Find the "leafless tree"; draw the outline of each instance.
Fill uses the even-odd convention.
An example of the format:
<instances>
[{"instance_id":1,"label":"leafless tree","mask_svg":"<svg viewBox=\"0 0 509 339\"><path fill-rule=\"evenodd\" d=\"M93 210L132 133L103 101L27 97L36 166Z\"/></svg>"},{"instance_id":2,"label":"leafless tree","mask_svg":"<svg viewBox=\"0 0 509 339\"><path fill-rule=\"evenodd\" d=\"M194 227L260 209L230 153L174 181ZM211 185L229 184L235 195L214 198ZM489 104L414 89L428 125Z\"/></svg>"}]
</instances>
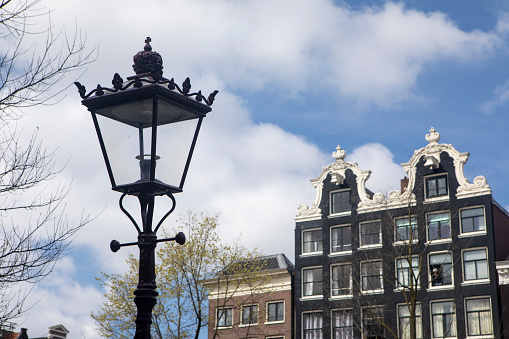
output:
<instances>
[{"instance_id":1,"label":"leafless tree","mask_svg":"<svg viewBox=\"0 0 509 339\"><path fill-rule=\"evenodd\" d=\"M69 191L69 187L54 182L59 171L55 166L55 153L47 151L42 145L36 130L27 140L16 126L16 121L23 116L23 109L32 106L56 103L65 87L61 85L66 74L81 69L93 59L94 51L87 52L84 40L76 30L70 37L64 29L56 31L52 25L50 12L43 7L40 0L0 0L0 7L0 200L0 325L19 316L23 311L30 287L21 287L20 283L35 283L50 274L57 260L67 253L68 246L74 235L89 219L85 216L73 223L67 220L64 200ZM47 20L46 28L41 30L39 20Z\"/></svg>"}]
</instances>

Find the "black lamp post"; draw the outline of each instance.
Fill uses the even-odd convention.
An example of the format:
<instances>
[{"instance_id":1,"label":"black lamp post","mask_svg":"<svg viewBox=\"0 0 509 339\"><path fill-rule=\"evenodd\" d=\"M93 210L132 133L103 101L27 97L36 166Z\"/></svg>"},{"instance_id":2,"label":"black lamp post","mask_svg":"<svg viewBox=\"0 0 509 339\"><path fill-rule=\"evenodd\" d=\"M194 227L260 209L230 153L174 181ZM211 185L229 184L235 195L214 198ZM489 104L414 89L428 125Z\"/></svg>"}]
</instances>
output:
<instances>
[{"instance_id":1,"label":"black lamp post","mask_svg":"<svg viewBox=\"0 0 509 339\"><path fill-rule=\"evenodd\" d=\"M185 235L180 231L174 238L158 239L156 233L163 222L175 209L176 202L173 194L182 192L184 183L203 118L211 111L211 106L218 91L214 91L206 99L200 92L190 93L191 85L188 77L181 86L163 77L162 57L156 52L152 52L151 39L147 37L144 50L135 55L133 68L137 75L126 78L126 82L117 74L113 75L112 88L105 88L99 85L87 95L85 87L76 82L83 103L91 113L113 190L122 192L119 203L121 209L134 225L138 233L138 242L120 244L116 239L111 242L110 247L113 252L117 252L122 246L137 245L140 249L139 272L139 280L134 299L137 306L136 331L135 338L150 338L150 331L152 310L157 301L155 266L155 250L157 242L173 240L182 245L185 241ZM154 202L156 196L167 196L172 200L172 206L153 229ZM141 227L123 206L123 199L128 195L137 196L141 209ZM188 151L182 151L182 143L186 140L190 143L187 147Z\"/></svg>"}]
</instances>

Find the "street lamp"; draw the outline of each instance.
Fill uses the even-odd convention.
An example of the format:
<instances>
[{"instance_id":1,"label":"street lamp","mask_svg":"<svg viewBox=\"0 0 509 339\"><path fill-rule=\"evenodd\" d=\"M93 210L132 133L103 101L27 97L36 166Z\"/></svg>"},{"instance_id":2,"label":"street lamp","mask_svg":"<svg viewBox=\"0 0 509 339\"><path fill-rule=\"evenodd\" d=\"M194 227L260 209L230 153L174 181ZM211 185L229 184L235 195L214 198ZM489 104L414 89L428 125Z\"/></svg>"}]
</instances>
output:
<instances>
[{"instance_id":1,"label":"street lamp","mask_svg":"<svg viewBox=\"0 0 509 339\"><path fill-rule=\"evenodd\" d=\"M164 239L157 239L157 231L165 219L174 211L176 204L173 194L182 192L191 159L203 118L211 111L211 106L218 91L214 91L206 99L200 92L190 93L191 85L188 77L180 87L174 81L163 77L162 57L156 52L152 51L151 38L146 38L144 50L135 55L133 67L136 75L127 78L125 82L118 74L114 74L112 89L99 86L87 94L84 86L76 82L83 104L91 113L113 190L123 193L119 201L120 208L134 225L138 233L138 242L120 244L116 239L111 242L110 247L113 252L117 252L122 246L138 245L140 250L139 271L139 280L134 299L137 306L136 331L134 338L150 338L150 330L152 310L157 301L155 266L155 250L157 242L166 241L175 241L182 245L185 241L185 233L179 232L174 238ZM172 206L153 229L154 202L156 196L167 196L172 200ZM123 199L128 195L137 196L141 209L141 228L123 205ZM187 148L182 147L187 140Z\"/></svg>"}]
</instances>

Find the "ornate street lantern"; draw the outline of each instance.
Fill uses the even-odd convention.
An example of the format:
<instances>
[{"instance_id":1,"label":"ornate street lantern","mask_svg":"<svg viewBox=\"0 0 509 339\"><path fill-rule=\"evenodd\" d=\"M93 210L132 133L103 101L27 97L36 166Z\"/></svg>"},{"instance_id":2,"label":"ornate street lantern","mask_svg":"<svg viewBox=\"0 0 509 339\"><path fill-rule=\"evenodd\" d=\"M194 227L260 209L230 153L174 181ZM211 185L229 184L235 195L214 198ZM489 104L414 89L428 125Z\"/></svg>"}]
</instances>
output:
<instances>
[{"instance_id":1,"label":"ornate street lantern","mask_svg":"<svg viewBox=\"0 0 509 339\"><path fill-rule=\"evenodd\" d=\"M185 243L185 236L181 231L175 238L165 239L157 239L156 232L163 222L174 210L176 202L173 194L182 192L191 159L203 118L211 111L211 106L218 91L214 91L206 98L199 92L190 93L191 85L188 77L180 87L174 81L163 77L162 57L156 52L152 51L151 39L147 37L144 50L135 55L133 68L136 74L125 81L118 74L114 74L112 89L99 86L87 94L84 86L76 82L83 104L91 113L113 190L123 193L120 199L120 207L138 230L138 242L120 244L117 240L112 241L110 247L116 253L122 246L137 245L140 249L139 283L134 298L138 309L135 338L150 338L150 329L152 310L157 301L155 278L155 247L158 242L172 240L180 244ZM153 229L154 196L168 196L174 204ZM142 228L123 206L123 199L128 195L136 196L140 201Z\"/></svg>"}]
</instances>

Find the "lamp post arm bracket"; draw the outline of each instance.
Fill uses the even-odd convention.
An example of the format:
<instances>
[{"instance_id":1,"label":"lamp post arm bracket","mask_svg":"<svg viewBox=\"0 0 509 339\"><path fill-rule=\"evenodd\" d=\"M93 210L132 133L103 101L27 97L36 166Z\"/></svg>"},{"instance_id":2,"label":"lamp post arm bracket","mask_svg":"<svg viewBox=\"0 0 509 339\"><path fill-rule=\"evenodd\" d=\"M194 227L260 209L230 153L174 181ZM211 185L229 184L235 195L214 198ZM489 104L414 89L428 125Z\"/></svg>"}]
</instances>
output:
<instances>
[{"instance_id":1,"label":"lamp post arm bracket","mask_svg":"<svg viewBox=\"0 0 509 339\"><path fill-rule=\"evenodd\" d=\"M138 225L134 219L129 213L123 206L123 200L127 193L123 193L120 199L119 200L119 206L122 211L129 219L133 224L136 227L138 234L141 234L142 232Z\"/></svg>"},{"instance_id":2,"label":"lamp post arm bracket","mask_svg":"<svg viewBox=\"0 0 509 339\"><path fill-rule=\"evenodd\" d=\"M159 228L167 217L174 211L176 206L176 202L175 197L170 193L165 194L171 199L173 204L171 209L163 216L157 225L154 231L156 234Z\"/></svg>"}]
</instances>

